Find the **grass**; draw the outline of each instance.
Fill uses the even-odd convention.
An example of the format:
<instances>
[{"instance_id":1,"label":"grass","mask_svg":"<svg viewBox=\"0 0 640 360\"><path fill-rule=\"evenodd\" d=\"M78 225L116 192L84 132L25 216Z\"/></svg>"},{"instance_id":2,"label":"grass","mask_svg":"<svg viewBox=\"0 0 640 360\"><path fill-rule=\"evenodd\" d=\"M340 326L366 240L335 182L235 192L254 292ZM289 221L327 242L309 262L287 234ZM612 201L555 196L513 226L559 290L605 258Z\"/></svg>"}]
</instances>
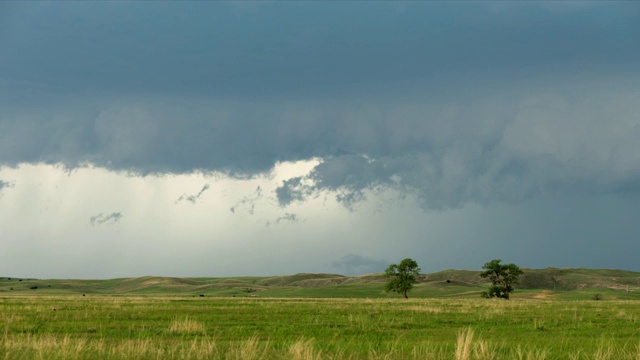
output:
<instances>
[{"instance_id":1,"label":"grass","mask_svg":"<svg viewBox=\"0 0 640 360\"><path fill-rule=\"evenodd\" d=\"M638 302L618 300L585 301L515 299L511 301L479 299L325 299L281 298L225 298L181 296L84 296L79 295L23 296L13 295L0 298L0 358L9 359L260 359L599 359L640 359L640 307Z\"/></svg>"},{"instance_id":2,"label":"grass","mask_svg":"<svg viewBox=\"0 0 640 360\"><path fill-rule=\"evenodd\" d=\"M487 286L475 271L448 270L422 276L408 300L381 291L386 280L380 273L353 277L330 274L302 274L266 277L192 278L149 277L102 280L51 280L0 278L0 359L364 359L640 359L640 273L615 270L569 269L548 268L539 270L527 269L511 301L481 299L480 294Z\"/></svg>"}]
</instances>

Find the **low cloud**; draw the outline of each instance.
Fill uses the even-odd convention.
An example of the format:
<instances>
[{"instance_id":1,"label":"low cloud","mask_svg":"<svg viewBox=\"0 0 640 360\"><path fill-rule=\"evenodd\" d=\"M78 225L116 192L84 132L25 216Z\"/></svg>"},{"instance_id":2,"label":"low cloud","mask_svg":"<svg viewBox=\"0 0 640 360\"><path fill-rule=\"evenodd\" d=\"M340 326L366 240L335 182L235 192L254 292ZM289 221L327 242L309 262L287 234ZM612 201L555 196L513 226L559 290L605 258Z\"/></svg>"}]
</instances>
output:
<instances>
[{"instance_id":1,"label":"low cloud","mask_svg":"<svg viewBox=\"0 0 640 360\"><path fill-rule=\"evenodd\" d=\"M300 219L297 214L289 213L285 213L284 215L277 218L273 221L270 220L265 223L265 227L269 227L274 224L276 225L282 223L286 222L289 223L299 223Z\"/></svg>"},{"instance_id":2,"label":"low cloud","mask_svg":"<svg viewBox=\"0 0 640 360\"><path fill-rule=\"evenodd\" d=\"M16 185L14 183L10 182L6 182L2 180L0 180L0 190L1 190L5 188L12 188Z\"/></svg>"},{"instance_id":3,"label":"low cloud","mask_svg":"<svg viewBox=\"0 0 640 360\"><path fill-rule=\"evenodd\" d=\"M252 195L246 196L239 201L233 206L230 209L231 212L234 213L239 209L243 208L247 210L248 213L252 215L254 214L256 202L262 198L262 190L260 186L257 186L256 190Z\"/></svg>"},{"instance_id":4,"label":"low cloud","mask_svg":"<svg viewBox=\"0 0 640 360\"><path fill-rule=\"evenodd\" d=\"M203 187L198 193L194 195L190 195L182 194L176 201L176 202L187 201L192 202L190 203L195 204L200 197L201 197L204 192L210 188L210 186L207 182Z\"/></svg>"},{"instance_id":5,"label":"low cloud","mask_svg":"<svg viewBox=\"0 0 640 360\"><path fill-rule=\"evenodd\" d=\"M299 219L297 215L295 214L290 213L286 213L286 214L276 219L275 222L277 224L281 222L290 222L295 223L299 222Z\"/></svg>"},{"instance_id":6,"label":"low cloud","mask_svg":"<svg viewBox=\"0 0 640 360\"><path fill-rule=\"evenodd\" d=\"M92 226L107 225L112 225L121 220L123 216L121 212L113 212L113 213L106 215L102 213L99 214L90 218L90 223Z\"/></svg>"},{"instance_id":7,"label":"low cloud","mask_svg":"<svg viewBox=\"0 0 640 360\"><path fill-rule=\"evenodd\" d=\"M338 269L345 275L356 275L372 273L379 273L384 271L389 264L388 262L381 260L376 260L363 256L355 254L348 254L340 259L332 262L330 267Z\"/></svg>"},{"instance_id":8,"label":"low cloud","mask_svg":"<svg viewBox=\"0 0 640 360\"><path fill-rule=\"evenodd\" d=\"M287 180L284 180L282 185L278 187L275 191L277 202L278 200L279 205L283 207L295 202L302 202L313 193L315 190L313 186L306 184L302 184L303 177L295 177Z\"/></svg>"}]
</instances>

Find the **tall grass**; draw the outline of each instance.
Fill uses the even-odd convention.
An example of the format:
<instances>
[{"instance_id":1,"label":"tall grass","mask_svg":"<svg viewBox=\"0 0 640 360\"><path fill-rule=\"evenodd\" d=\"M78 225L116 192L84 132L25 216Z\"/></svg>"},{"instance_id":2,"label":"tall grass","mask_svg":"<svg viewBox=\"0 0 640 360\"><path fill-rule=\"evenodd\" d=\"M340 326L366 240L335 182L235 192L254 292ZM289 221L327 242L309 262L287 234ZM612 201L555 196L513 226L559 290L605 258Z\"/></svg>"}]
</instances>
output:
<instances>
[{"instance_id":1,"label":"tall grass","mask_svg":"<svg viewBox=\"0 0 640 360\"><path fill-rule=\"evenodd\" d=\"M288 351L291 360L319 360L323 358L321 351L315 350L312 340L299 339L290 346Z\"/></svg>"},{"instance_id":2,"label":"tall grass","mask_svg":"<svg viewBox=\"0 0 640 360\"><path fill-rule=\"evenodd\" d=\"M471 346L473 338L474 331L469 326L469 328L459 331L457 338L457 344L455 354L455 360L469 360L471 353Z\"/></svg>"},{"instance_id":3,"label":"tall grass","mask_svg":"<svg viewBox=\"0 0 640 360\"><path fill-rule=\"evenodd\" d=\"M165 297L119 297L13 296L0 298L0 359L301 359L454 359L459 360L524 359L640 359L639 303L631 301L512 301L424 299L399 300L381 299L256 299Z\"/></svg>"}]
</instances>

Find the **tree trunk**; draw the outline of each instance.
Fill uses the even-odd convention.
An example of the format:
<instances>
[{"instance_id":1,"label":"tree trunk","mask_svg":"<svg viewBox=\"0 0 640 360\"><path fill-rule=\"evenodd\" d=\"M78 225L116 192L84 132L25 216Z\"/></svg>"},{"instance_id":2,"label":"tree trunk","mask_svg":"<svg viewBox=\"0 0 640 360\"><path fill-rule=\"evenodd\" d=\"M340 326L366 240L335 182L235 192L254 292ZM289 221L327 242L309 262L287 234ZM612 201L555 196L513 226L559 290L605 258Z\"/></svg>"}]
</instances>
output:
<instances>
[{"instance_id":1,"label":"tree trunk","mask_svg":"<svg viewBox=\"0 0 640 360\"><path fill-rule=\"evenodd\" d=\"M407 290L403 291L403 295L405 299L408 299L407 291L405 291Z\"/></svg>"}]
</instances>

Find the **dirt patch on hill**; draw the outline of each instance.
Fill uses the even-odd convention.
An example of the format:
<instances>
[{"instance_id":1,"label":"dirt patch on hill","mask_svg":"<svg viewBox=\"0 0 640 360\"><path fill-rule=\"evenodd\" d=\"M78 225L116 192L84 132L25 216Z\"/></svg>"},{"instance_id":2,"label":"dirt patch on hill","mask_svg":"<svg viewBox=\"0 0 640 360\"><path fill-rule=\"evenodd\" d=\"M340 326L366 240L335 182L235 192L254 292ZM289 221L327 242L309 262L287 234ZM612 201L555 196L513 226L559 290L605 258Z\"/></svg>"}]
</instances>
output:
<instances>
[{"instance_id":1,"label":"dirt patch on hill","mask_svg":"<svg viewBox=\"0 0 640 360\"><path fill-rule=\"evenodd\" d=\"M544 290L540 292L533 295L532 298L539 299L545 299L549 298L553 296L553 293L547 290Z\"/></svg>"}]
</instances>

